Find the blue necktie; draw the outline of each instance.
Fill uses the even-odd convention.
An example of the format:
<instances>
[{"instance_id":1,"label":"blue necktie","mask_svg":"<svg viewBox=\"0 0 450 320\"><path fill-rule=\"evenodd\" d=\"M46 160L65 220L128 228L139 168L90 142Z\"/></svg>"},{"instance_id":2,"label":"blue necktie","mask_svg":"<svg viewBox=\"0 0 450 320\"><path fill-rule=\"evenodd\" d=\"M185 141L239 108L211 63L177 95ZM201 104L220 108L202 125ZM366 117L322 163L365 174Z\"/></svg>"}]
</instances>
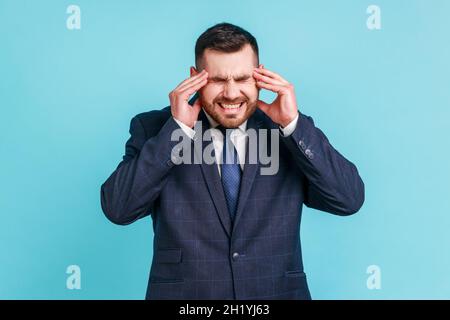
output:
<instances>
[{"instance_id":1,"label":"blue necktie","mask_svg":"<svg viewBox=\"0 0 450 320\"><path fill-rule=\"evenodd\" d=\"M217 127L222 133L224 138L223 149L223 160L221 164L221 176L222 184L227 203L228 209L232 219L233 220L236 212L238 201L240 186L242 172L239 163L237 151L234 145L230 139L229 134L231 130L230 129L227 137L225 129L222 125Z\"/></svg>"}]
</instances>

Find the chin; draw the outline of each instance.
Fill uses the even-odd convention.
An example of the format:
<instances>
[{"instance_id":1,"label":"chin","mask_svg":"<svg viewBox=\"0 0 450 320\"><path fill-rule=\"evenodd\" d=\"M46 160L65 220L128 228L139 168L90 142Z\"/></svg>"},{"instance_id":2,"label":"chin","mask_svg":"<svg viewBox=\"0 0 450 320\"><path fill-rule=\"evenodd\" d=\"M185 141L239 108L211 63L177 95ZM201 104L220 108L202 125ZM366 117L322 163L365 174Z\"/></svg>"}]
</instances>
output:
<instances>
[{"instance_id":1,"label":"chin","mask_svg":"<svg viewBox=\"0 0 450 320\"><path fill-rule=\"evenodd\" d=\"M220 124L226 128L238 128L241 124L245 122L246 119L244 118L232 119L228 118L224 118L220 120L222 121L218 121Z\"/></svg>"}]
</instances>

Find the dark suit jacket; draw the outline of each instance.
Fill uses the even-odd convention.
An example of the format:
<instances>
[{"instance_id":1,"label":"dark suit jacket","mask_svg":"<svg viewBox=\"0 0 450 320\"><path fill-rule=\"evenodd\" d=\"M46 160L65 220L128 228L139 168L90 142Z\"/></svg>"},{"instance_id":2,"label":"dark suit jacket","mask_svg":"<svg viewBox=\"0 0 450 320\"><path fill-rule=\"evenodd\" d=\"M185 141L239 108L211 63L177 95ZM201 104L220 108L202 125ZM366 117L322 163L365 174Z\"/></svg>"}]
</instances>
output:
<instances>
[{"instance_id":1,"label":"dark suit jacket","mask_svg":"<svg viewBox=\"0 0 450 320\"><path fill-rule=\"evenodd\" d=\"M175 164L171 152L179 141L171 141L172 131L181 127L171 117L170 107L140 114L132 119L130 129L131 136L126 145L126 152L121 163L101 187L101 204L106 217L115 224L126 225L148 215L152 216L154 235L154 251L146 299L311 299L303 267L299 234L302 209L302 205L339 215L349 215L358 211L364 202L364 185L355 166L334 149L322 131L315 126L311 117L300 114L297 126L293 134L287 137L280 136L280 161L278 173L274 175L260 175L260 164L245 164L241 184L237 212L233 225L228 211L217 164ZM248 119L247 128L279 128L259 109ZM202 122L203 133L210 126L203 110L198 117ZM207 142L200 143L203 149Z\"/></svg>"}]
</instances>

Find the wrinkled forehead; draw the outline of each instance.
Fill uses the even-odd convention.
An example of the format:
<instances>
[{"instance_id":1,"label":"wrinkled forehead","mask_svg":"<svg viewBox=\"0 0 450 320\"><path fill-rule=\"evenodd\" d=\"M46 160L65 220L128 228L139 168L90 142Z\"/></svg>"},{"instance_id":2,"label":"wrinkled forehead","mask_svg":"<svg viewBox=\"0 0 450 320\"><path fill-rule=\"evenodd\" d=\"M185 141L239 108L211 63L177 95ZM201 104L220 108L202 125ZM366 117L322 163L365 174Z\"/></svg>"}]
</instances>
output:
<instances>
[{"instance_id":1,"label":"wrinkled forehead","mask_svg":"<svg viewBox=\"0 0 450 320\"><path fill-rule=\"evenodd\" d=\"M200 67L207 70L209 74L209 77L218 77L225 78L234 77L252 74L253 68L257 67L257 57L249 44L239 51L231 53L227 53L206 49L203 55L202 62Z\"/></svg>"}]
</instances>

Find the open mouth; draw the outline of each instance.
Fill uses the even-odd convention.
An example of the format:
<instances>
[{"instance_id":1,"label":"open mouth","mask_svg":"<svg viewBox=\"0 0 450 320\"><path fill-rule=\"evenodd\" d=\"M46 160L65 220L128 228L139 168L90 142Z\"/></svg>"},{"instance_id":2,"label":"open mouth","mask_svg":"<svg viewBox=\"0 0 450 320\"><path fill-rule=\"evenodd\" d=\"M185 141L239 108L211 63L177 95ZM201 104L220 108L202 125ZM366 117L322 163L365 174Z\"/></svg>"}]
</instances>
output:
<instances>
[{"instance_id":1,"label":"open mouth","mask_svg":"<svg viewBox=\"0 0 450 320\"><path fill-rule=\"evenodd\" d=\"M228 104L218 103L219 106L226 112L235 112L240 111L243 106L245 103L246 102L242 102L238 104Z\"/></svg>"}]
</instances>

